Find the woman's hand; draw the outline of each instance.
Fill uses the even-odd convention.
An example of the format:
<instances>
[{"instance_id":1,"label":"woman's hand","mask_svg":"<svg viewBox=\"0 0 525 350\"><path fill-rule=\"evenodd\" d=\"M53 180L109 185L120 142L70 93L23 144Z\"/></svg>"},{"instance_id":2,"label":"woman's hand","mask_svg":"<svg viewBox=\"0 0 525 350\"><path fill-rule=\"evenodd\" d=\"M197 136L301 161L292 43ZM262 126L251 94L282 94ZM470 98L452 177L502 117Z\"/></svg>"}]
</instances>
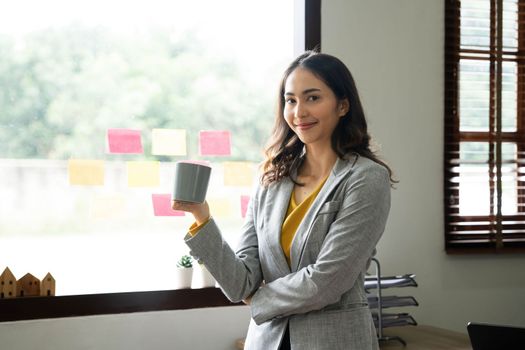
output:
<instances>
[{"instance_id":1,"label":"woman's hand","mask_svg":"<svg viewBox=\"0 0 525 350\"><path fill-rule=\"evenodd\" d=\"M251 302L253 295L258 291L256 291L253 293L245 299L243 300L242 300L244 304L249 305L251 304ZM261 286L258 288L260 288L265 285L265 281L262 281Z\"/></svg>"},{"instance_id":2,"label":"woman's hand","mask_svg":"<svg viewBox=\"0 0 525 350\"><path fill-rule=\"evenodd\" d=\"M175 210L183 211L191 213L194 217L198 226L204 223L209 220L210 216L210 212L208 204L205 200L203 203L194 203L174 200L171 207Z\"/></svg>"}]
</instances>

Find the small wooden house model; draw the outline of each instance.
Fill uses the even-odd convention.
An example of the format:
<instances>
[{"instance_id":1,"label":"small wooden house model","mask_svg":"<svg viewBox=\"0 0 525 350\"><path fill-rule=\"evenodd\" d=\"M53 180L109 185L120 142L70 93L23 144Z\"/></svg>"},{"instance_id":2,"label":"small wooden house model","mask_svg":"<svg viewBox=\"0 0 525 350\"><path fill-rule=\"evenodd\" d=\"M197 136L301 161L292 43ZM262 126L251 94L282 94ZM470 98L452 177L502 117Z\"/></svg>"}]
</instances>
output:
<instances>
[{"instance_id":1,"label":"small wooden house model","mask_svg":"<svg viewBox=\"0 0 525 350\"><path fill-rule=\"evenodd\" d=\"M40 286L40 295L43 296L54 296L55 294L55 280L51 274L47 273L45 277L42 280Z\"/></svg>"},{"instance_id":2,"label":"small wooden house model","mask_svg":"<svg viewBox=\"0 0 525 350\"><path fill-rule=\"evenodd\" d=\"M17 287L17 283L15 277L7 266L0 276L0 299L7 298L12 298L16 297Z\"/></svg>"},{"instance_id":3,"label":"small wooden house model","mask_svg":"<svg viewBox=\"0 0 525 350\"><path fill-rule=\"evenodd\" d=\"M40 296L40 280L28 272L27 274L17 281L17 296L21 297L32 296Z\"/></svg>"}]
</instances>

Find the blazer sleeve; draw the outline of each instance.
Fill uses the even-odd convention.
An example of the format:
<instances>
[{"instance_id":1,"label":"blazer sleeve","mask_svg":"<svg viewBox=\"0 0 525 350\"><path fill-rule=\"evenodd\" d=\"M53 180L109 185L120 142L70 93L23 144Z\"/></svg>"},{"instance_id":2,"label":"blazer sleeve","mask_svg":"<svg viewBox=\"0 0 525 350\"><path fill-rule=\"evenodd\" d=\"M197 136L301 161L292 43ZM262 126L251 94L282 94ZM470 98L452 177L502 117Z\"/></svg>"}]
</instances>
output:
<instances>
[{"instance_id":1,"label":"blazer sleeve","mask_svg":"<svg viewBox=\"0 0 525 350\"><path fill-rule=\"evenodd\" d=\"M367 261L372 255L376 245L384 230L390 207L390 183L388 173L384 167L376 166L351 176L344 194L343 202L340 210L327 232L316 262L288 275L261 286L251 299L251 307L252 317L257 325L275 318L304 313L322 308L339 301L343 293L351 289L355 283L360 273L366 270Z\"/></svg>"},{"instance_id":2,"label":"blazer sleeve","mask_svg":"<svg viewBox=\"0 0 525 350\"><path fill-rule=\"evenodd\" d=\"M187 234L184 240L191 250L190 255L202 262L217 281L220 287L229 300L233 302L238 302L253 294L262 283L262 274L259 260L258 241L255 227L254 214L257 201L255 193L251 198L247 209L246 216L238 246L235 253L224 239L215 221L211 218L195 235Z\"/></svg>"}]
</instances>

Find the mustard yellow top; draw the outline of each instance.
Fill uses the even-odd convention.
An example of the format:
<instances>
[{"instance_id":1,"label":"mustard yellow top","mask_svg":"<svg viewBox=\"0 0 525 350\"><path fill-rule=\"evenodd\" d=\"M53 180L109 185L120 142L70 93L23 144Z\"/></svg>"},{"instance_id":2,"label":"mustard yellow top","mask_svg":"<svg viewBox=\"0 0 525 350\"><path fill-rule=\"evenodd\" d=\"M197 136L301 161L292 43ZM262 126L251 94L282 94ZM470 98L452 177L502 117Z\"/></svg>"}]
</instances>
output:
<instances>
[{"instance_id":1,"label":"mustard yellow top","mask_svg":"<svg viewBox=\"0 0 525 350\"><path fill-rule=\"evenodd\" d=\"M295 188L292 192L286 215L282 228L281 235L281 245L285 256L289 265L290 265L290 251L293 239L298 228L304 217L323 186L327 179L325 178L311 194L299 204L296 203L295 198Z\"/></svg>"},{"instance_id":2,"label":"mustard yellow top","mask_svg":"<svg viewBox=\"0 0 525 350\"><path fill-rule=\"evenodd\" d=\"M199 225L195 222L190 226L189 231L190 235L193 236L207 223L208 223L211 218L211 217L206 220L206 221Z\"/></svg>"}]
</instances>

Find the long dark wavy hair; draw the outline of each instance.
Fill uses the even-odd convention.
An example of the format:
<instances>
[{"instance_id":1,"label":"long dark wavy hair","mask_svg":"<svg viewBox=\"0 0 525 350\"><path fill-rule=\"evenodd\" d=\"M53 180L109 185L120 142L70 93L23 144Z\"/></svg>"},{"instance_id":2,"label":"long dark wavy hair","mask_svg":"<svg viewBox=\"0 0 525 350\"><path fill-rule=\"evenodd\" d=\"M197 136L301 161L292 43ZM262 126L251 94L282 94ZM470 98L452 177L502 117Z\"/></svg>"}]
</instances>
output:
<instances>
[{"instance_id":1,"label":"long dark wavy hair","mask_svg":"<svg viewBox=\"0 0 525 350\"><path fill-rule=\"evenodd\" d=\"M344 63L334 56L313 51L307 51L296 58L285 71L280 83L277 111L271 137L265 151L265 160L262 165L263 170L261 180L262 184L267 186L289 176L296 184L301 185L293 175L300 165L303 152L304 144L290 128L286 122L283 114L285 103L284 91L286 82L290 74L299 67L311 72L331 89L339 101L347 99L350 107L346 115L340 118L338 123L334 130L331 139L332 147L340 159L352 153L356 153L384 166L388 170L391 183L395 183L391 169L384 161L380 160L370 148L371 137L368 133L366 119L353 77Z\"/></svg>"}]
</instances>

